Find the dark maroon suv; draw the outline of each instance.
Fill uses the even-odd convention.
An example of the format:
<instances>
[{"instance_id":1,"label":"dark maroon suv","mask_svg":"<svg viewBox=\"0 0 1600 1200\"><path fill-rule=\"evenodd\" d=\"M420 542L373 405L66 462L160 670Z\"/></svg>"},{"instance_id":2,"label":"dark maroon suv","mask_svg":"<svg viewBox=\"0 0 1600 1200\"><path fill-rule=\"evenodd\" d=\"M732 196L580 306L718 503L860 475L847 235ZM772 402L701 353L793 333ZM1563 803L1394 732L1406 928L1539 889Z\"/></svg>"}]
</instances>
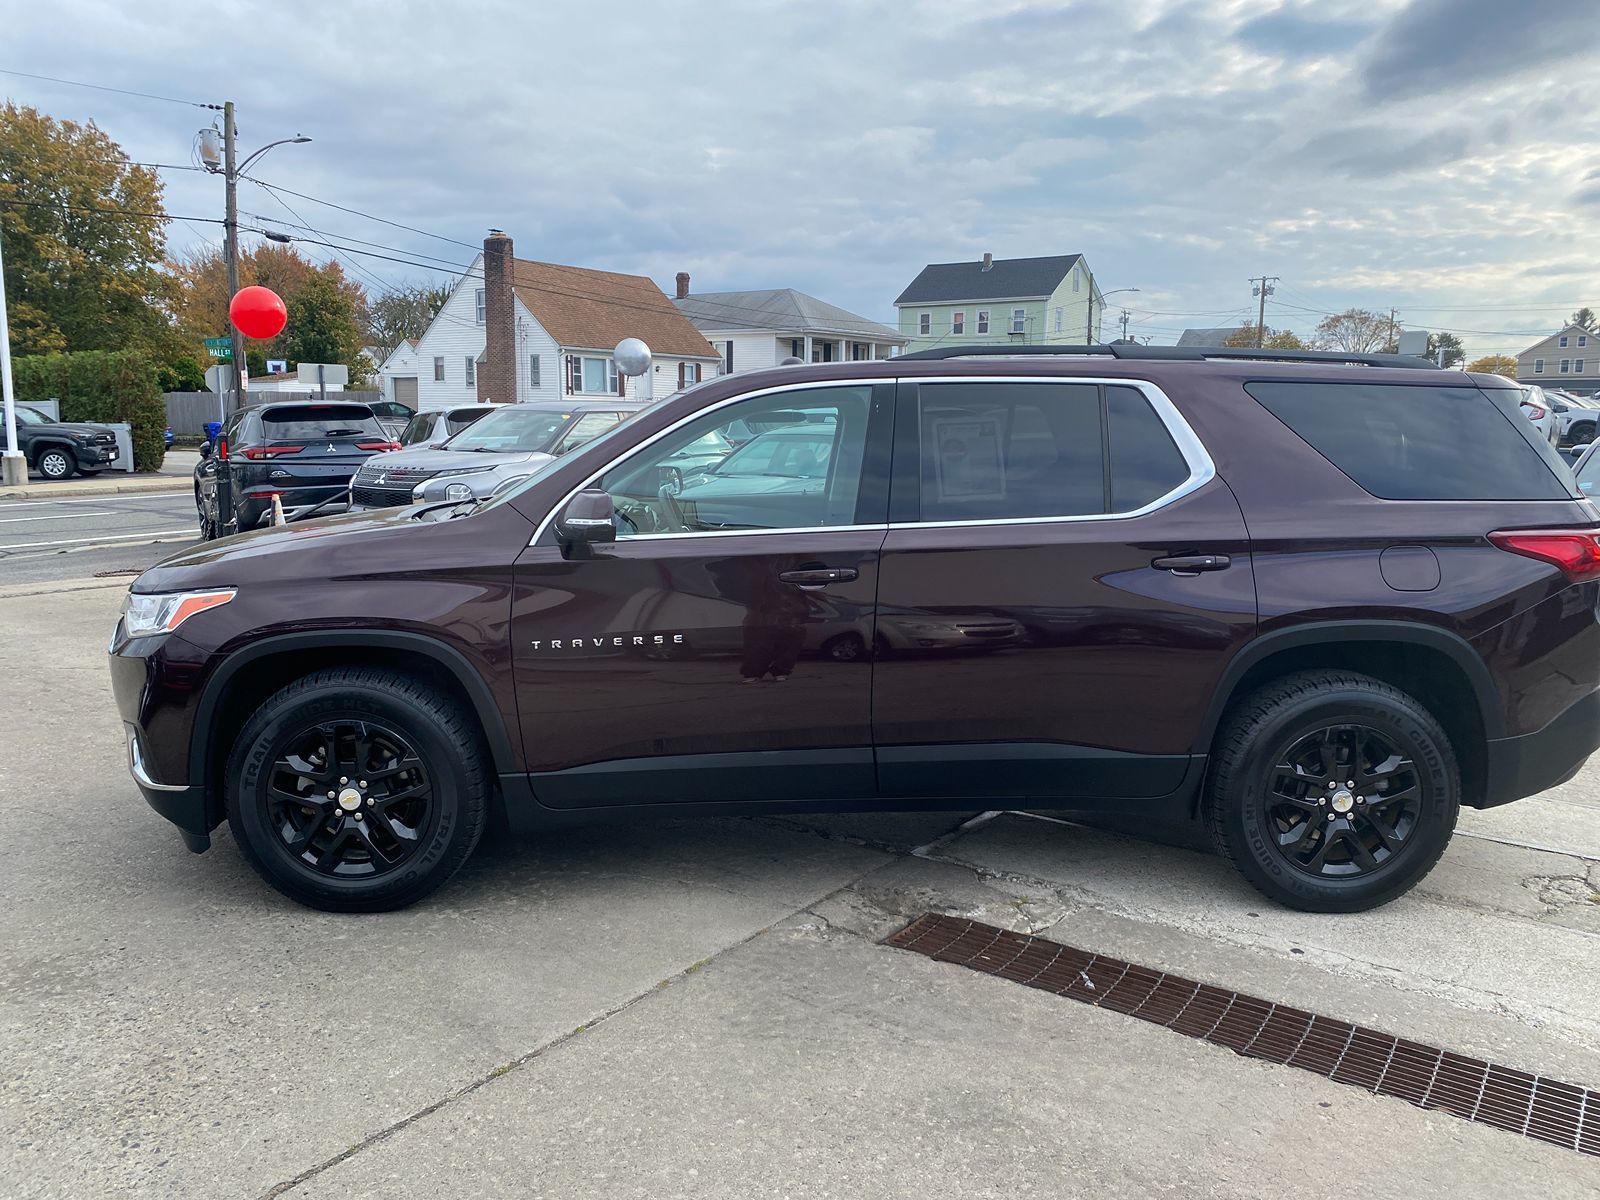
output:
<instances>
[{"instance_id":1,"label":"dark maroon suv","mask_svg":"<svg viewBox=\"0 0 1600 1200\"><path fill-rule=\"evenodd\" d=\"M1398 897L1433 867L1463 806L1497 806L1567 780L1600 742L1600 512L1522 415L1509 380L1421 368L1411 359L1117 347L933 351L884 362L793 366L720 378L663 401L496 498L345 516L232 537L175 555L136 580L111 644L111 668L139 789L198 852L223 818L260 874L291 897L325 909L378 910L411 903L448 879L488 829L525 833L606 815L1018 807L1202 818L1249 882L1283 904L1315 911L1361 910ZM735 449L724 429L764 430Z\"/></svg>"}]
</instances>

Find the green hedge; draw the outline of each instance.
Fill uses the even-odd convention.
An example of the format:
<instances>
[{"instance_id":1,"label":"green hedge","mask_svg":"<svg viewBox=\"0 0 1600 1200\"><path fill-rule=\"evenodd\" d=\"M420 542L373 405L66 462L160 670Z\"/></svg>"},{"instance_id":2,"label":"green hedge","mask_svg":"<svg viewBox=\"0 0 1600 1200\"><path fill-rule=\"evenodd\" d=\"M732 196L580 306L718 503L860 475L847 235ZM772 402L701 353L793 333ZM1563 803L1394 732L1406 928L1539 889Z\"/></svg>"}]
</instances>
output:
<instances>
[{"instance_id":1,"label":"green hedge","mask_svg":"<svg viewBox=\"0 0 1600 1200\"><path fill-rule=\"evenodd\" d=\"M14 385L19 402L59 399L61 420L130 424L135 470L157 471L164 460L164 431L168 419L157 367L153 360L139 351L84 351L57 355L23 356L13 360Z\"/></svg>"}]
</instances>

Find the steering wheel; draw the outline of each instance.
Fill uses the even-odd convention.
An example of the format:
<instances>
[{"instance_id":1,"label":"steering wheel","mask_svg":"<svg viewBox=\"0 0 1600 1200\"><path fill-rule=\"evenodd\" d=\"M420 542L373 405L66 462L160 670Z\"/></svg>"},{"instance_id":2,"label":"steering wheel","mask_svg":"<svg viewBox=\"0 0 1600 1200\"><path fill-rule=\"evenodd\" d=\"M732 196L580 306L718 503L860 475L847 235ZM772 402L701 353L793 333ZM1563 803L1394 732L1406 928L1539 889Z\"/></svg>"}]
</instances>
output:
<instances>
[{"instance_id":1,"label":"steering wheel","mask_svg":"<svg viewBox=\"0 0 1600 1200\"><path fill-rule=\"evenodd\" d=\"M673 531L687 531L689 526L681 507L678 503L675 495L664 487L658 491L658 498L663 509L671 524L675 527Z\"/></svg>"}]
</instances>

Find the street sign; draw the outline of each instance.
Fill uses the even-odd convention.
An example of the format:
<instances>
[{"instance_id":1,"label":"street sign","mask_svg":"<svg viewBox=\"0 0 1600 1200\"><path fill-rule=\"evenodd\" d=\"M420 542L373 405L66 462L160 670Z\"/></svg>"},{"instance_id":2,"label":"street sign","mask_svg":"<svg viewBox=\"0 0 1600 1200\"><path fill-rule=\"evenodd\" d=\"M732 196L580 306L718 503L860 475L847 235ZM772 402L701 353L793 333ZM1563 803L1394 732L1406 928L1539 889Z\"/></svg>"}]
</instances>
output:
<instances>
[{"instance_id":1,"label":"street sign","mask_svg":"<svg viewBox=\"0 0 1600 1200\"><path fill-rule=\"evenodd\" d=\"M204 345L213 358L231 361L233 354L232 341L231 337L204 338Z\"/></svg>"},{"instance_id":2,"label":"street sign","mask_svg":"<svg viewBox=\"0 0 1600 1200\"><path fill-rule=\"evenodd\" d=\"M349 383L349 368L342 364L324 364L301 362L296 365L300 384L335 386L343 387Z\"/></svg>"}]
</instances>

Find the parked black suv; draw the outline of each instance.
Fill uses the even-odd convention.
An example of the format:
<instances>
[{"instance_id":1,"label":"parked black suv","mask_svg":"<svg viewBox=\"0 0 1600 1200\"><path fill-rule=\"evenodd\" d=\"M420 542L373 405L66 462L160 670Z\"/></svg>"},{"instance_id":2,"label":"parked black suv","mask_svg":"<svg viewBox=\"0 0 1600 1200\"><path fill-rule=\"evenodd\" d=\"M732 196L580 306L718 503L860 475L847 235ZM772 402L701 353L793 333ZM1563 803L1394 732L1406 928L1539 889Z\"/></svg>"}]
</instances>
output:
<instances>
[{"instance_id":1,"label":"parked black suv","mask_svg":"<svg viewBox=\"0 0 1600 1200\"><path fill-rule=\"evenodd\" d=\"M369 405L360 402L270 402L241 409L226 420L215 445L207 441L200 446L201 458L194 471L194 496L203 540L260 527L270 519L274 494L289 520L315 511L333 513L346 508L349 483L358 468L373 454L397 449ZM229 481L231 500L219 505L218 478L225 472Z\"/></svg>"},{"instance_id":2,"label":"parked black suv","mask_svg":"<svg viewBox=\"0 0 1600 1200\"><path fill-rule=\"evenodd\" d=\"M64 480L76 473L91 475L115 464L120 459L115 431L101 424L57 421L41 410L25 404L14 404L19 449L33 469L49 480Z\"/></svg>"},{"instance_id":3,"label":"parked black suv","mask_svg":"<svg viewBox=\"0 0 1600 1200\"><path fill-rule=\"evenodd\" d=\"M1426 368L1402 358L1120 347L925 352L886 362L802 365L717 379L660 402L493 500L416 505L258 532L172 556L135 581L110 651L135 780L196 851L225 816L255 868L285 894L326 909L387 909L414 901L450 877L496 816L514 832L615 815L1008 806L1203 818L1251 884L1282 903L1314 911L1358 911L1396 898L1432 868L1450 839L1459 806L1497 806L1569 779L1600 742L1600 512L1519 412L1509 380ZM687 475L681 463L738 427L804 431L804 461L778 436L764 467ZM848 635L860 653L830 652Z\"/></svg>"}]
</instances>

